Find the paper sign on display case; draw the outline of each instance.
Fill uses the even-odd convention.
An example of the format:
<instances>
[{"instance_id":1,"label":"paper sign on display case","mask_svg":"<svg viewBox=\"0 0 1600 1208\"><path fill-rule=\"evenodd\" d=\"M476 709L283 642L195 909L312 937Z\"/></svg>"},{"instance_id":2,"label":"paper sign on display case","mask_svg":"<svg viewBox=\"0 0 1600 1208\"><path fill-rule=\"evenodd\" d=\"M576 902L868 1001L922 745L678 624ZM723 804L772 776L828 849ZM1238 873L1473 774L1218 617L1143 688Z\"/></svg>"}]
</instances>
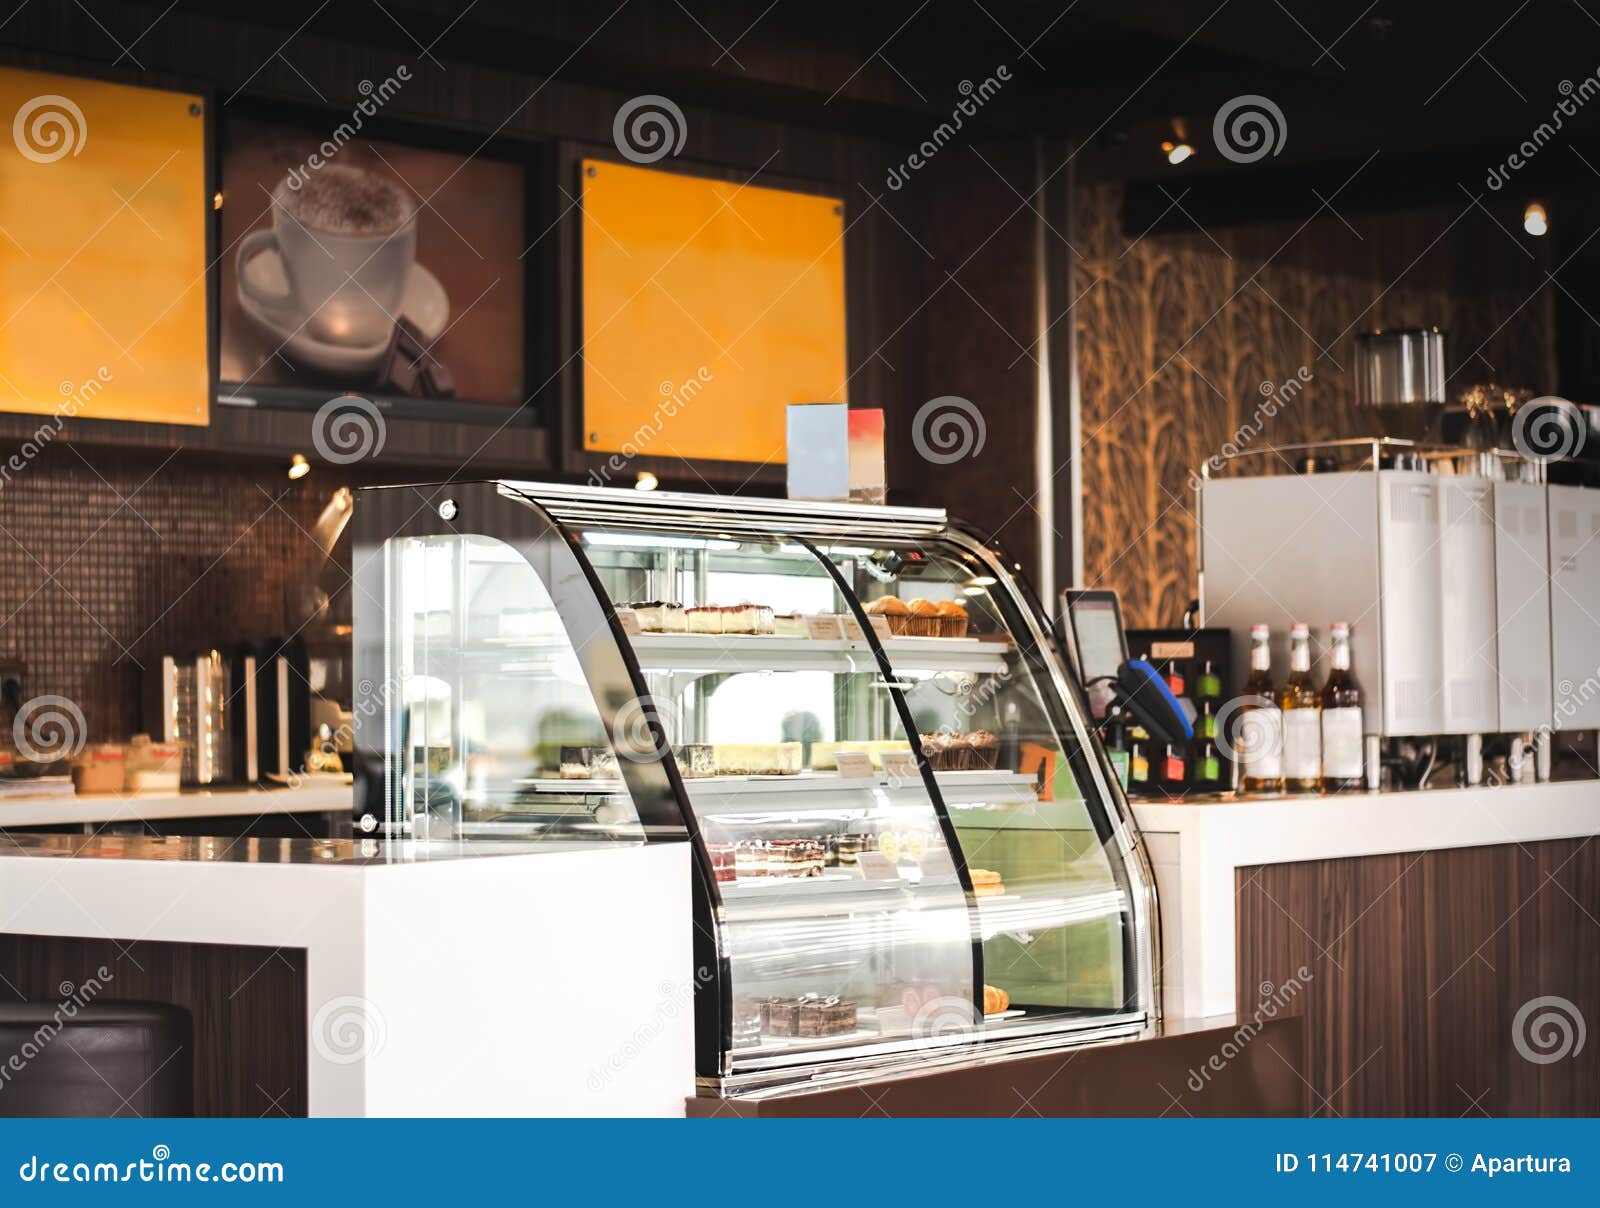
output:
<instances>
[{"instance_id":1,"label":"paper sign on display case","mask_svg":"<svg viewBox=\"0 0 1600 1208\"><path fill-rule=\"evenodd\" d=\"M881 408L852 409L841 403L790 404L786 413L788 496L793 499L857 502L879 504L886 503L886 481L884 451L884 414Z\"/></svg>"}]
</instances>

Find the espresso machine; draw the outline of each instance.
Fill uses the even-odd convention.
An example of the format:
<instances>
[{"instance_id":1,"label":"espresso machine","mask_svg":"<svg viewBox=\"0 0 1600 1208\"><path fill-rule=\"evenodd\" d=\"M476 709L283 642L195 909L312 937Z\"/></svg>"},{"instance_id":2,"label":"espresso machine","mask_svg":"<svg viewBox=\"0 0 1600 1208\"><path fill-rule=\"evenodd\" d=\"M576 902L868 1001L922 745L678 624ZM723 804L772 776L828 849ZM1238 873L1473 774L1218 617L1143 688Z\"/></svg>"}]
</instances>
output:
<instances>
[{"instance_id":1,"label":"espresso machine","mask_svg":"<svg viewBox=\"0 0 1600 1208\"><path fill-rule=\"evenodd\" d=\"M1414 434L1244 450L1218 467L1210 465L1197 485L1201 617L1233 634L1234 683L1244 682L1251 625L1272 626L1272 664L1281 680L1292 622L1309 623L1319 664L1329 623L1351 623L1353 671L1362 689L1368 787L1428 788L1437 769L1450 765L1458 783L1549 778L1553 733L1600 728L1600 627L1588 616L1600 594L1599 490L1548 483L1544 462L1509 449L1474 450L1424 443L1443 407L1442 335L1432 331L1365 342L1356 359L1358 399L1381 423ZM1282 472L1288 465L1316 472Z\"/></svg>"}]
</instances>

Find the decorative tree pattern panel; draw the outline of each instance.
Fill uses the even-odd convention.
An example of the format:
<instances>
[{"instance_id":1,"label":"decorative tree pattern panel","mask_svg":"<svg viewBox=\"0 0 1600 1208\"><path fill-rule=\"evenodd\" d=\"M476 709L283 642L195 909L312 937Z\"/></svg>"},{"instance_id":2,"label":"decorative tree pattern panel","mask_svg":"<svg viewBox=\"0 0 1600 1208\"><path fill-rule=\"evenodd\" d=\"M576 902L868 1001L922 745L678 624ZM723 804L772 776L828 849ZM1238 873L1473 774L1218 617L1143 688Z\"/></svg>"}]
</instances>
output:
<instances>
[{"instance_id":1,"label":"decorative tree pattern panel","mask_svg":"<svg viewBox=\"0 0 1600 1208\"><path fill-rule=\"evenodd\" d=\"M1481 380L1553 390L1555 368L1547 241L1520 238L1520 213L1488 213L1478 207L1342 217L1324 212L1316 221L1130 237L1121 230L1121 187L1102 184L1080 188L1075 195L1081 300L1077 304L1083 425L1086 582L1119 590L1130 626L1174 625L1196 592L1194 482L1203 464L1231 441L1252 451L1308 441L1375 434L1353 403L1350 373L1354 336L1375 327L1440 326L1445 332L1449 396ZM1289 401L1265 410L1262 403L1299 374L1303 381ZM1259 465L1284 465L1268 454Z\"/></svg>"}]
</instances>

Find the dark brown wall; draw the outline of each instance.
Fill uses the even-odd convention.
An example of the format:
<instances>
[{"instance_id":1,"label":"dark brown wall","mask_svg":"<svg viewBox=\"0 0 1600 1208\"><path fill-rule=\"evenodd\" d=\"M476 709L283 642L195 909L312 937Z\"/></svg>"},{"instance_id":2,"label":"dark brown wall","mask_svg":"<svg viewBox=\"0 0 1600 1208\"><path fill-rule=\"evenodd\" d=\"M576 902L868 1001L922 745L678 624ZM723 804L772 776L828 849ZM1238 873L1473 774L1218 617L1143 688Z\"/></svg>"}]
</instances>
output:
<instances>
[{"instance_id":1,"label":"dark brown wall","mask_svg":"<svg viewBox=\"0 0 1600 1208\"><path fill-rule=\"evenodd\" d=\"M8 555L0 590L0 656L28 663L27 693L65 695L83 707L94 739L122 737L140 725L140 671L162 652L292 631L285 591L308 580L314 548L304 532L337 484L500 473L551 474L563 433L518 440L483 426L389 423L384 467L324 467L294 486L283 475L291 451L315 456L308 414L214 411L211 429L75 423L0 490L0 544ZM924 133L921 121L900 118L914 135L851 132L848 106L907 95L886 64L803 47L778 23L755 26L739 49L783 86L811 88L812 96L790 100L794 121L716 98L727 86L708 79L681 99L688 133L679 162L817 183L845 197L850 398L889 412L891 492L907 502L945 502L953 495L909 451L910 418L924 399L927 264L922 227L930 183L918 180L880 205L886 173ZM609 146L618 105L659 83L647 61L603 72L585 56L570 63L530 40L512 38L547 74L455 61L448 34L427 59L370 4L338 0L287 43L292 28L237 23L212 15L228 6L115 5L102 17L124 46L141 31L134 54L145 76L125 56L115 71L167 85L214 88L223 120L232 95L315 104L347 115L362 81L384 79L405 61L415 77L385 110L385 116L519 138ZM120 52L115 40L74 6L29 5L0 30L0 60L59 70L110 70ZM662 56L711 64L719 53L681 10L651 3L630 14L636 23L612 54L627 52L645 31ZM536 404L549 414L579 363L553 341L535 351ZM0 414L0 458L15 452L40 420ZM430 26L405 17L430 39L451 22L450 6L440 6ZM467 21L460 32L477 54L496 49ZM552 219L568 206L551 183ZM668 479L668 485L698 488L694 478ZM591 20L581 5L562 18ZM972 289L979 269L975 264L962 275ZM501 64L518 57L503 43ZM371 42L351 42L365 28Z\"/></svg>"},{"instance_id":2,"label":"dark brown wall","mask_svg":"<svg viewBox=\"0 0 1600 1208\"><path fill-rule=\"evenodd\" d=\"M1122 230L1119 187L1099 185L1076 194L1083 299L1078 308L1084 426L1085 564L1088 583L1119 589L1130 625L1175 625L1195 591L1193 496L1189 478L1254 413L1266 382L1276 388L1305 366L1315 377L1297 401L1266 421L1255 446L1374 434L1352 405L1347 375L1355 333L1377 327L1438 326L1446 330L1450 395L1483 380L1527 386L1542 394L1556 389L1547 241L1518 240L1520 211L1489 215L1464 200L1458 208L1339 218L1178 234L1128 235Z\"/></svg>"}]
</instances>

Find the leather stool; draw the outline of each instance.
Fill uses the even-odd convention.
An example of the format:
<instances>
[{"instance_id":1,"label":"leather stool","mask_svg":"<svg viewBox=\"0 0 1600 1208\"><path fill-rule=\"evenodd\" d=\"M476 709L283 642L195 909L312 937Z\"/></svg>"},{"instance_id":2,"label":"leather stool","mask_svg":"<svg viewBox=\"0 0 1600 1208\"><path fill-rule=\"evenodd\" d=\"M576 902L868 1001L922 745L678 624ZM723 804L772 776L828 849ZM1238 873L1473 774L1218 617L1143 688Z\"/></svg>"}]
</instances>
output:
<instances>
[{"instance_id":1,"label":"leather stool","mask_svg":"<svg viewBox=\"0 0 1600 1208\"><path fill-rule=\"evenodd\" d=\"M0 1004L0 1117L180 1117L193 1115L193 1022L186 1008L153 1002L109 1001L85 1004L70 1015L57 1003Z\"/></svg>"}]
</instances>

